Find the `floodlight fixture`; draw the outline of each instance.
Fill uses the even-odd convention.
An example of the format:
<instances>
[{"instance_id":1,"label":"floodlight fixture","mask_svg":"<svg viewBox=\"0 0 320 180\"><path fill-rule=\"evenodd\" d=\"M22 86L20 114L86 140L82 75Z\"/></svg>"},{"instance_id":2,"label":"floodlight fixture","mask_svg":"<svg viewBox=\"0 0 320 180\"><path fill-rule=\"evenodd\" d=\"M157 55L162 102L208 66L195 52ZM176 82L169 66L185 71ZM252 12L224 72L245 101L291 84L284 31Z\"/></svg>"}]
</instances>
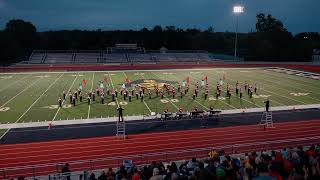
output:
<instances>
[{"instance_id":1,"label":"floodlight fixture","mask_svg":"<svg viewBox=\"0 0 320 180\"><path fill-rule=\"evenodd\" d=\"M242 6L236 5L238 6L234 6L233 9L233 13L238 14L245 12L244 11L244 7Z\"/></svg>"}]
</instances>

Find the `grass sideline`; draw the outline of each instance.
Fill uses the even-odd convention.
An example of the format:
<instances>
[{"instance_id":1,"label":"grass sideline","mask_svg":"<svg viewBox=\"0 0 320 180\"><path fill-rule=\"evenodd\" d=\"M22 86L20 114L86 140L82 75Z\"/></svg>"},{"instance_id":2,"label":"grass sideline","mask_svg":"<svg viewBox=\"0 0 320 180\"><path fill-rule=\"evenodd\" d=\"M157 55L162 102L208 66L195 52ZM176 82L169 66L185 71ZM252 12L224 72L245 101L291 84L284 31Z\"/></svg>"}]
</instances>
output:
<instances>
[{"instance_id":1,"label":"grass sideline","mask_svg":"<svg viewBox=\"0 0 320 180\"><path fill-rule=\"evenodd\" d=\"M0 123L29 122L41 121L81 119L117 116L116 108L118 103L125 107L124 115L149 115L150 111L160 113L165 109L169 108L169 111L176 112L180 107L187 111L191 111L195 107L205 110L211 106L217 109L243 109L259 107L264 107L264 98L269 97L272 106L302 105L307 104L319 104L320 100L320 85L319 80L310 79L294 75L279 73L261 68L216 68L212 69L169 70L141 71L109 71L87 72L55 72L0 74L0 92L2 95L0 98ZM94 103L88 108L86 97L86 93L92 88L94 89L99 85L99 81L104 81L106 77L109 84L108 89L116 88L119 90L127 77L132 82L140 82L144 80L154 80L157 82L163 82L170 81L173 86L177 87L186 77L190 77L190 86L189 93L181 99L178 93L173 101L171 95L162 100L153 93L152 99L148 99L148 90L145 94L144 102L137 101L134 94L132 98L132 102L124 101L122 96L117 97L118 102L111 102L111 96L106 96L104 106L100 102L99 96ZM73 92L78 88L84 78L88 82L84 89L84 101L81 103L77 101L76 107L70 107L68 97L64 103L65 108L57 109L58 97L62 95L63 90L68 91L69 89ZM235 86L237 79L242 83L247 80L249 84L258 83L258 92L252 99L245 92L242 100L235 96ZM200 81L206 76L208 77L209 87L209 99L204 100L204 90L202 89L199 96L196 100L192 100L192 96L195 83ZM216 101L214 97L216 83L224 76L226 77L223 87L222 99ZM226 83L230 83L233 87L231 99L225 98ZM108 83L104 83L106 87Z\"/></svg>"},{"instance_id":2,"label":"grass sideline","mask_svg":"<svg viewBox=\"0 0 320 180\"><path fill-rule=\"evenodd\" d=\"M0 129L0 138L6 131L6 129Z\"/></svg>"}]
</instances>

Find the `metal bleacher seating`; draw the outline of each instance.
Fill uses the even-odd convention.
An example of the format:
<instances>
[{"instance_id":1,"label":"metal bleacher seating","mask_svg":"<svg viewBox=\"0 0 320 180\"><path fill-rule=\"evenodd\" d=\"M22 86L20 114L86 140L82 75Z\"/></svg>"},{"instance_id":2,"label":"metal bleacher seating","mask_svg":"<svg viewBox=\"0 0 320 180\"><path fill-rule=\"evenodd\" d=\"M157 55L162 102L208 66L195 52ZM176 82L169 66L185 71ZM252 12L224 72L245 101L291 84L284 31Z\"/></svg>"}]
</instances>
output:
<instances>
[{"instance_id":1,"label":"metal bleacher seating","mask_svg":"<svg viewBox=\"0 0 320 180\"><path fill-rule=\"evenodd\" d=\"M34 52L30 57L28 63L33 64L38 64L42 63L45 56L45 53L39 52L40 53Z\"/></svg>"},{"instance_id":2,"label":"metal bleacher seating","mask_svg":"<svg viewBox=\"0 0 320 180\"><path fill-rule=\"evenodd\" d=\"M87 51L89 52L79 52L75 53L74 58L74 62L77 63L98 63L102 61L102 56L101 52L97 51L91 51L93 52Z\"/></svg>"},{"instance_id":3,"label":"metal bleacher seating","mask_svg":"<svg viewBox=\"0 0 320 180\"><path fill-rule=\"evenodd\" d=\"M189 62L208 62L211 60L207 52L203 51L170 51L166 52L154 51L150 51L146 52L143 48L139 47L135 44L130 44L126 46L125 44L117 44L116 47L109 48L106 50L67 50L55 51L35 50L30 57L28 63L31 64L85 64L108 63L114 63L118 64L127 63L156 63Z\"/></svg>"},{"instance_id":4,"label":"metal bleacher seating","mask_svg":"<svg viewBox=\"0 0 320 180\"><path fill-rule=\"evenodd\" d=\"M59 64L72 63L73 58L73 54L71 52L67 52L63 53L65 52L58 53L54 52L50 52L46 54L46 57L44 61L43 62L43 63L48 64L55 64L55 63Z\"/></svg>"},{"instance_id":5,"label":"metal bleacher seating","mask_svg":"<svg viewBox=\"0 0 320 180\"><path fill-rule=\"evenodd\" d=\"M128 61L126 54L117 53L113 54L108 54L104 53L103 56L103 61L101 62L106 63L127 63Z\"/></svg>"}]
</instances>

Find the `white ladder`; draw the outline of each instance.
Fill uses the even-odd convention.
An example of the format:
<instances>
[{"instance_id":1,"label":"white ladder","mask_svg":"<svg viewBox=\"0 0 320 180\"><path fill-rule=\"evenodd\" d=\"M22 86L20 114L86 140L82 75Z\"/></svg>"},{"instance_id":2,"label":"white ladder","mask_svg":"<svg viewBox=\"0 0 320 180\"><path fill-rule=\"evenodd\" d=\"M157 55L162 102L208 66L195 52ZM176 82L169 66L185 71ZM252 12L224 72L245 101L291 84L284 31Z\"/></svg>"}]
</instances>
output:
<instances>
[{"instance_id":1,"label":"white ladder","mask_svg":"<svg viewBox=\"0 0 320 180\"><path fill-rule=\"evenodd\" d=\"M263 125L267 128L274 128L272 114L272 112L263 112L262 117L260 123L260 125Z\"/></svg>"},{"instance_id":2,"label":"white ladder","mask_svg":"<svg viewBox=\"0 0 320 180\"><path fill-rule=\"evenodd\" d=\"M126 137L125 124L125 122L123 121L119 121L121 122L117 121L117 132L116 136L121 137L121 135L124 139Z\"/></svg>"}]
</instances>

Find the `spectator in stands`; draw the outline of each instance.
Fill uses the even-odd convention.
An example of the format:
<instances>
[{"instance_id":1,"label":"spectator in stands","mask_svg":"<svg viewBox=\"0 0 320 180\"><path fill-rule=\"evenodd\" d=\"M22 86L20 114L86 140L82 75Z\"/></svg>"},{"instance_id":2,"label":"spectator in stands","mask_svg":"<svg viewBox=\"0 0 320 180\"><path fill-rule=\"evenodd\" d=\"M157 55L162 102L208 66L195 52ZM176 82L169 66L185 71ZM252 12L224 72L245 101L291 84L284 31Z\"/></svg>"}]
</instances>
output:
<instances>
[{"instance_id":1,"label":"spectator in stands","mask_svg":"<svg viewBox=\"0 0 320 180\"><path fill-rule=\"evenodd\" d=\"M98 176L98 180L107 180L107 176L105 172L106 171L102 171L99 177Z\"/></svg>"},{"instance_id":2,"label":"spectator in stands","mask_svg":"<svg viewBox=\"0 0 320 180\"><path fill-rule=\"evenodd\" d=\"M197 166L197 162L196 158L192 158L192 160L188 162L187 167L189 171L195 170L193 169Z\"/></svg>"},{"instance_id":3,"label":"spectator in stands","mask_svg":"<svg viewBox=\"0 0 320 180\"><path fill-rule=\"evenodd\" d=\"M304 151L303 147L293 148L292 147L283 149L280 151L270 151L254 152L245 154L245 157L237 158L233 158L219 151L219 156L203 162L194 158L190 161L182 162L178 169L176 162L172 162L166 169L162 162L158 162L153 161L149 166L145 166L141 172L136 167L132 166L126 171L125 167L122 165L115 175L110 167L107 173L102 172L98 179L99 180L149 180L230 180L309 180L320 180L320 148L317 146L311 146L308 150ZM68 163L64 168L64 172L70 172ZM88 180L96 180L96 179L93 173Z\"/></svg>"},{"instance_id":4,"label":"spectator in stands","mask_svg":"<svg viewBox=\"0 0 320 180\"><path fill-rule=\"evenodd\" d=\"M254 178L254 180L275 180L277 179L269 175L268 164L264 163L259 163L257 166L257 170L258 174L257 177Z\"/></svg>"},{"instance_id":5,"label":"spectator in stands","mask_svg":"<svg viewBox=\"0 0 320 180\"><path fill-rule=\"evenodd\" d=\"M62 169L61 174L62 172L65 176L66 174L66 179L69 180L71 180L70 176L70 172L69 165L67 162L64 167Z\"/></svg>"},{"instance_id":6,"label":"spectator in stands","mask_svg":"<svg viewBox=\"0 0 320 180\"><path fill-rule=\"evenodd\" d=\"M112 168L109 168L109 169L106 175L107 176L107 180L113 180L114 179L116 175Z\"/></svg>"},{"instance_id":7,"label":"spectator in stands","mask_svg":"<svg viewBox=\"0 0 320 180\"><path fill-rule=\"evenodd\" d=\"M149 179L152 180L162 180L163 178L160 174L159 169L158 168L154 168L153 171L153 176Z\"/></svg>"},{"instance_id":8,"label":"spectator in stands","mask_svg":"<svg viewBox=\"0 0 320 180\"><path fill-rule=\"evenodd\" d=\"M120 180L125 177L127 176L127 170L126 172L125 167L126 166L122 165L119 170L116 174L116 178L119 180Z\"/></svg>"},{"instance_id":9,"label":"spectator in stands","mask_svg":"<svg viewBox=\"0 0 320 180\"><path fill-rule=\"evenodd\" d=\"M16 179L19 180L24 180L26 178L24 176L20 176Z\"/></svg>"},{"instance_id":10,"label":"spectator in stands","mask_svg":"<svg viewBox=\"0 0 320 180\"><path fill-rule=\"evenodd\" d=\"M95 174L92 172L90 175L89 180L98 180L95 178Z\"/></svg>"},{"instance_id":11,"label":"spectator in stands","mask_svg":"<svg viewBox=\"0 0 320 180\"><path fill-rule=\"evenodd\" d=\"M139 170L137 168L134 168L133 172L134 170L134 174L131 179L132 180L140 180L141 176L141 171L137 171Z\"/></svg>"}]
</instances>

